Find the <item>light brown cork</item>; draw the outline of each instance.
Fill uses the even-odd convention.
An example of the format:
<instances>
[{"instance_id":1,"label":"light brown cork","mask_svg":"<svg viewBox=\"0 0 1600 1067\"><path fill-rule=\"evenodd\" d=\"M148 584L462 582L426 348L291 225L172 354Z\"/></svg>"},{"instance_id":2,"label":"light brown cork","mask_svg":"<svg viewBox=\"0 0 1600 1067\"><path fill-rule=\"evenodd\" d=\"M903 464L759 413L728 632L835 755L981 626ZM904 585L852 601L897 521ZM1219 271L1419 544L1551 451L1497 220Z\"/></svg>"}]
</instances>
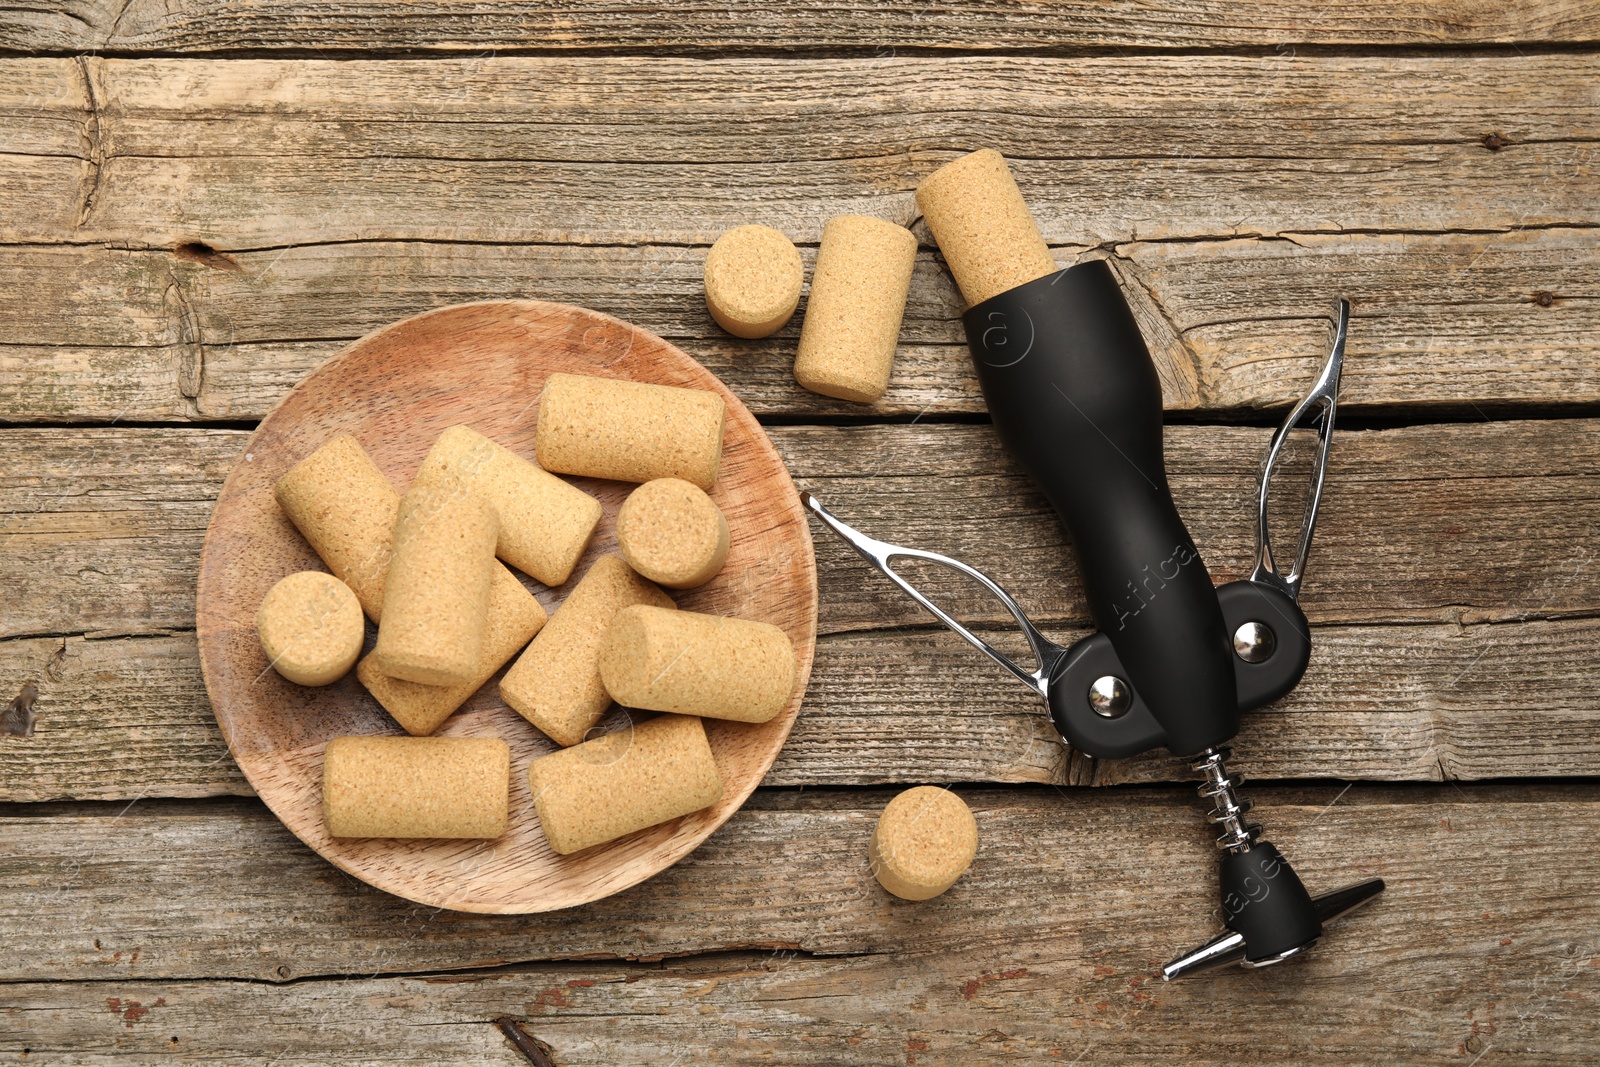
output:
<instances>
[{"instance_id":1,"label":"light brown cork","mask_svg":"<svg viewBox=\"0 0 1600 1067\"><path fill-rule=\"evenodd\" d=\"M704 279L707 307L714 320L726 331L741 338L767 337L787 323L797 307L803 282L803 266L799 252L785 234L765 226L743 225L723 233L711 247L705 262Z\"/></svg>"},{"instance_id":2,"label":"light brown cork","mask_svg":"<svg viewBox=\"0 0 1600 1067\"><path fill-rule=\"evenodd\" d=\"M358 680L408 733L419 736L431 734L531 640L545 624L547 615L533 595L505 568L496 565L491 586L488 613L482 650L474 675L467 683L450 686L426 685L390 677L379 669L372 653L362 659L356 669Z\"/></svg>"},{"instance_id":3,"label":"light brown cork","mask_svg":"<svg viewBox=\"0 0 1600 1067\"><path fill-rule=\"evenodd\" d=\"M641 483L657 478L679 477L709 491L715 481L721 457L725 406L720 396L708 391L560 373L551 375L540 398L536 432L536 453L539 464L547 471Z\"/></svg>"},{"instance_id":4,"label":"light brown cork","mask_svg":"<svg viewBox=\"0 0 1600 1067\"><path fill-rule=\"evenodd\" d=\"M482 656L499 523L493 508L479 495L433 486L413 487L400 501L393 538L394 550L385 587L384 608L374 653L377 668L394 678L432 685L464 685L474 677Z\"/></svg>"},{"instance_id":5,"label":"light brown cork","mask_svg":"<svg viewBox=\"0 0 1600 1067\"><path fill-rule=\"evenodd\" d=\"M324 820L331 837L433 838L495 839L507 831L509 816L510 750L506 741L496 738L341 736L329 741L325 752L322 783Z\"/></svg>"},{"instance_id":6,"label":"light brown cork","mask_svg":"<svg viewBox=\"0 0 1600 1067\"><path fill-rule=\"evenodd\" d=\"M730 548L729 527L720 509L702 489L679 478L656 479L639 486L627 497L619 511L616 524L618 547L624 560L640 575L668 588L685 589L705 584L721 570Z\"/></svg>"},{"instance_id":7,"label":"light brown cork","mask_svg":"<svg viewBox=\"0 0 1600 1067\"><path fill-rule=\"evenodd\" d=\"M565 584L602 516L600 501L465 425L450 427L439 437L422 462L412 486L436 485L479 494L494 507L500 521L497 552L501 559L548 586Z\"/></svg>"},{"instance_id":8,"label":"light brown cork","mask_svg":"<svg viewBox=\"0 0 1600 1067\"><path fill-rule=\"evenodd\" d=\"M723 783L700 719L666 714L535 760L529 766L529 784L540 823L552 849L559 854L573 853L698 810L716 802L722 795Z\"/></svg>"},{"instance_id":9,"label":"light brown cork","mask_svg":"<svg viewBox=\"0 0 1600 1067\"><path fill-rule=\"evenodd\" d=\"M612 698L628 707L758 723L768 721L786 706L795 684L796 662L792 643L782 629L768 623L682 611L668 611L641 605L618 611L604 638L598 660L601 679Z\"/></svg>"},{"instance_id":10,"label":"light brown cork","mask_svg":"<svg viewBox=\"0 0 1600 1067\"><path fill-rule=\"evenodd\" d=\"M672 598L634 572L619 556L603 556L596 560L536 637L502 679L499 689L502 699L555 742L563 746L578 745L612 702L600 680L597 662L601 640L618 611L641 603L674 610Z\"/></svg>"},{"instance_id":11,"label":"light brown cork","mask_svg":"<svg viewBox=\"0 0 1600 1067\"><path fill-rule=\"evenodd\" d=\"M879 818L869 846L870 868L881 885L893 895L909 900L926 900L944 893L968 869L976 853L978 838L976 821L966 803L950 790L932 786L920 786L904 791L891 800Z\"/></svg>"},{"instance_id":12,"label":"light brown cork","mask_svg":"<svg viewBox=\"0 0 1600 1067\"><path fill-rule=\"evenodd\" d=\"M359 601L349 586L325 572L307 571L290 574L276 583L263 599L257 613L257 632L269 664L286 680L304 686L325 686L346 675L359 656L365 635L365 622Z\"/></svg>"},{"instance_id":13,"label":"light brown cork","mask_svg":"<svg viewBox=\"0 0 1600 1067\"><path fill-rule=\"evenodd\" d=\"M377 623L381 614L384 583L391 555L390 540L400 497L353 436L344 435L327 442L285 474L275 485L275 497L280 507L335 576L351 587L367 616Z\"/></svg>"},{"instance_id":14,"label":"light brown cork","mask_svg":"<svg viewBox=\"0 0 1600 1067\"><path fill-rule=\"evenodd\" d=\"M854 214L832 217L824 227L794 367L796 381L811 392L861 403L872 403L883 395L889 383L918 244L909 229L883 220Z\"/></svg>"},{"instance_id":15,"label":"light brown cork","mask_svg":"<svg viewBox=\"0 0 1600 1067\"><path fill-rule=\"evenodd\" d=\"M917 203L969 307L1027 282L1055 272L1058 268L1000 152L985 148L949 162L922 181L916 192Z\"/></svg>"}]
</instances>

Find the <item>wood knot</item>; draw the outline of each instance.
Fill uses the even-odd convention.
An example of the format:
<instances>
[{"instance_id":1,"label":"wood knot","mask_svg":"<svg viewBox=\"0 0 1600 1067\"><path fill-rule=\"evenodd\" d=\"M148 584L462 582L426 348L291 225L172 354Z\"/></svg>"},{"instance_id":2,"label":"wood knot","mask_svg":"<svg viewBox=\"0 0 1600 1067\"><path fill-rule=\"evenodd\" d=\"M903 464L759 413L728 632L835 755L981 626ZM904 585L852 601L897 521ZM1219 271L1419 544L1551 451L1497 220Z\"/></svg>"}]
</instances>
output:
<instances>
[{"instance_id":1,"label":"wood knot","mask_svg":"<svg viewBox=\"0 0 1600 1067\"><path fill-rule=\"evenodd\" d=\"M1508 138L1498 132L1491 132L1483 136L1480 140L1481 146L1491 152L1497 152L1511 143Z\"/></svg>"},{"instance_id":2,"label":"wood knot","mask_svg":"<svg viewBox=\"0 0 1600 1067\"><path fill-rule=\"evenodd\" d=\"M181 259L189 260L211 268L234 273L243 273L243 268L228 255L203 242L192 241L179 244L174 249L174 255Z\"/></svg>"},{"instance_id":3,"label":"wood knot","mask_svg":"<svg viewBox=\"0 0 1600 1067\"><path fill-rule=\"evenodd\" d=\"M1557 302L1557 295L1549 291L1540 291L1533 294L1532 301L1540 307L1547 308L1551 307Z\"/></svg>"}]
</instances>

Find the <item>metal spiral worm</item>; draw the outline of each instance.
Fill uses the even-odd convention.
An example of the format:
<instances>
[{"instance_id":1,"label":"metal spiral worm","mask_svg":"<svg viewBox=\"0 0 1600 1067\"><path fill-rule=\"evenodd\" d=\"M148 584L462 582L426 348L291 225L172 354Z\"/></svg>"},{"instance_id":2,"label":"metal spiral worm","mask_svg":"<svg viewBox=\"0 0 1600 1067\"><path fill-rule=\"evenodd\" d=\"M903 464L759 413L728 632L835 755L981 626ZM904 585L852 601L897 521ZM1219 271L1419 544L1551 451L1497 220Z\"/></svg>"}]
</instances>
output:
<instances>
[{"instance_id":1,"label":"metal spiral worm","mask_svg":"<svg viewBox=\"0 0 1600 1067\"><path fill-rule=\"evenodd\" d=\"M1233 755L1230 747L1221 746L1205 750L1191 765L1191 769L1203 777L1197 791L1213 805L1207 816L1209 821L1221 827L1223 831L1216 841L1218 847L1230 852L1247 852L1262 832L1258 824L1246 821L1245 816L1253 806L1250 801L1239 796L1237 790L1242 782L1242 776L1227 772L1225 761Z\"/></svg>"}]
</instances>

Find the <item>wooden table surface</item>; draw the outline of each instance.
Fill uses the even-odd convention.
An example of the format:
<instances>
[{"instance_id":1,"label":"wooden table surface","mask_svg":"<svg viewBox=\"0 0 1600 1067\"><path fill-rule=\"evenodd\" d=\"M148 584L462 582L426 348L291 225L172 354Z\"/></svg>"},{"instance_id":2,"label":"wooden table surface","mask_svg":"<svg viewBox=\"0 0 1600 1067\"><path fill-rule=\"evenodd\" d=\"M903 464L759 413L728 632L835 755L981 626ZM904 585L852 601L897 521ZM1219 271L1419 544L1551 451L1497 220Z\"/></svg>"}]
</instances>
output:
<instances>
[{"instance_id":1,"label":"wooden table surface","mask_svg":"<svg viewBox=\"0 0 1600 1067\"><path fill-rule=\"evenodd\" d=\"M35 0L0 7L0 701L37 682L35 735L0 738L0 1063L455 1064L1544 1064L1596 1062L1600 1018L1600 6L1581 2L1090 0L589 5L467 0ZM353 881L300 845L251 794L220 739L198 672L193 607L198 552L215 495L254 423L302 376L353 338L416 311L479 298L529 296L594 306L660 333L705 362L761 417L797 480L870 532L967 558L1011 587L1058 640L1086 632L1081 589L1058 523L994 441L959 332L959 305L910 192L940 162L982 145L1006 152L1058 259L1110 258L1164 376L1174 492L1217 579L1248 570L1253 486L1266 438L1320 363L1332 297L1354 302L1343 417L1303 605L1316 627L1312 669L1292 697L1247 719L1236 748L1262 820L1314 890L1381 875L1390 890L1293 965L1162 984L1153 968L1214 931L1214 853L1185 769L1168 758L1096 762L1064 751L1039 705L820 533L821 629L811 690L791 741L748 806L676 868L600 904L540 917L478 917L417 907ZM705 313L699 277L706 246L728 226L761 221L789 232L810 264L825 219L849 210L912 223L921 243L893 386L871 409L805 394L789 374L800 319L764 342L727 338ZM864 849L875 815L898 787L956 783L983 834L978 862L952 892L921 906L891 900L870 879ZM939 586L970 618L1001 629L1000 607L948 582Z\"/></svg>"}]
</instances>

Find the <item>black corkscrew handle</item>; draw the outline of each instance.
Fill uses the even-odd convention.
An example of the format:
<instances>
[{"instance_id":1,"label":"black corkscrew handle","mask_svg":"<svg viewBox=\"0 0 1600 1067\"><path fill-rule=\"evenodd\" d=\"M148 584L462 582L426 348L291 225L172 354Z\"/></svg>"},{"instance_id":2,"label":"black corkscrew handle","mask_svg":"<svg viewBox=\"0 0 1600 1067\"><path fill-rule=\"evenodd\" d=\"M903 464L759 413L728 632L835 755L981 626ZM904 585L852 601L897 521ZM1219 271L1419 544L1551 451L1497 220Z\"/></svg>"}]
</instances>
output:
<instances>
[{"instance_id":1,"label":"black corkscrew handle","mask_svg":"<svg viewBox=\"0 0 1600 1067\"><path fill-rule=\"evenodd\" d=\"M1002 442L1045 495L1061 519L1074 545L1092 618L1127 672L1126 682L1165 733L1165 744L1175 755L1188 756L1227 742L1237 731L1240 713L1231 640L1212 580L1172 500L1164 463L1161 389L1157 372L1119 285L1105 261L1091 261L1018 286L971 308L962 316L987 405ZM1058 686L1051 702L1082 700L1084 695Z\"/></svg>"}]
</instances>

